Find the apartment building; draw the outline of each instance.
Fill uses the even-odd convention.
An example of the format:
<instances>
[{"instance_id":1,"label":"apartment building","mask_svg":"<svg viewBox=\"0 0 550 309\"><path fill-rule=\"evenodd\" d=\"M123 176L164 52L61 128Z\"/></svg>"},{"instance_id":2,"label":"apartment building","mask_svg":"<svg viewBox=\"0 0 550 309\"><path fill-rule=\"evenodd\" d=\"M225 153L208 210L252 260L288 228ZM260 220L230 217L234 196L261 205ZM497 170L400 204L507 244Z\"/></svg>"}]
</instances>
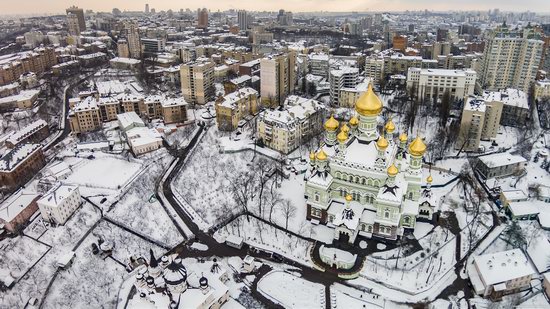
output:
<instances>
[{"instance_id":1,"label":"apartment building","mask_svg":"<svg viewBox=\"0 0 550 309\"><path fill-rule=\"evenodd\" d=\"M130 54L128 42L126 39L120 39L117 41L117 45L118 57L121 58L130 58Z\"/></svg>"},{"instance_id":2,"label":"apartment building","mask_svg":"<svg viewBox=\"0 0 550 309\"><path fill-rule=\"evenodd\" d=\"M294 91L296 82L296 72L295 68L296 64L296 52L288 52L269 56L260 60L260 85L261 101L264 106L277 106L282 104L288 95Z\"/></svg>"},{"instance_id":3,"label":"apartment building","mask_svg":"<svg viewBox=\"0 0 550 309\"><path fill-rule=\"evenodd\" d=\"M485 46L480 77L481 86L485 89L494 90L502 89L510 87L519 89L525 92L529 91L530 86L535 80L539 66L541 62L544 42L540 40L540 36L528 28L521 30L511 30L504 26L495 30L489 38Z\"/></svg>"},{"instance_id":4,"label":"apartment building","mask_svg":"<svg viewBox=\"0 0 550 309\"><path fill-rule=\"evenodd\" d=\"M239 122L247 117L247 116L256 114L258 111L259 95L257 91L251 88L247 87L235 91L217 99L215 104L217 125L220 131L233 131L239 126Z\"/></svg>"},{"instance_id":5,"label":"apartment building","mask_svg":"<svg viewBox=\"0 0 550 309\"><path fill-rule=\"evenodd\" d=\"M355 104L359 98L363 93L367 92L369 85L372 82L370 78L365 78L362 82L358 83L355 87L348 88L344 88L340 89L339 98L339 106L343 107L354 108Z\"/></svg>"},{"instance_id":6,"label":"apartment building","mask_svg":"<svg viewBox=\"0 0 550 309\"><path fill-rule=\"evenodd\" d=\"M79 8L75 6L72 6L67 9L66 10L66 14L69 15L73 14L76 18L77 23L80 31L84 31L86 30L86 26L84 12L82 8Z\"/></svg>"},{"instance_id":7,"label":"apartment building","mask_svg":"<svg viewBox=\"0 0 550 309\"><path fill-rule=\"evenodd\" d=\"M483 94L483 99L487 102L502 102L502 114L500 122L501 125L510 126L514 126L516 127L525 125L530 114L528 99L527 93L517 89L508 88L500 91L485 91Z\"/></svg>"},{"instance_id":8,"label":"apartment building","mask_svg":"<svg viewBox=\"0 0 550 309\"><path fill-rule=\"evenodd\" d=\"M319 53L315 53L313 54L308 55L308 61L310 74L316 75L317 76L321 76L328 79L330 64L329 66L330 56L327 54Z\"/></svg>"},{"instance_id":9,"label":"apartment building","mask_svg":"<svg viewBox=\"0 0 550 309\"><path fill-rule=\"evenodd\" d=\"M69 112L69 121L72 132L78 133L89 132L94 131L100 128L102 121L98 101L95 97L89 96L78 102L74 106Z\"/></svg>"},{"instance_id":10,"label":"apartment building","mask_svg":"<svg viewBox=\"0 0 550 309\"><path fill-rule=\"evenodd\" d=\"M210 61L196 61L194 62L188 63L181 65L180 71L181 89L186 102L193 104L198 104L203 105L213 100L215 92L214 84L214 70L215 64Z\"/></svg>"},{"instance_id":11,"label":"apartment building","mask_svg":"<svg viewBox=\"0 0 550 309\"><path fill-rule=\"evenodd\" d=\"M69 35L74 36L80 36L81 32L79 25L78 15L72 13L68 13L67 15L67 19L68 29Z\"/></svg>"},{"instance_id":12,"label":"apartment building","mask_svg":"<svg viewBox=\"0 0 550 309\"><path fill-rule=\"evenodd\" d=\"M303 98L294 95L288 97L285 102L285 109L281 110L266 110L260 113L257 120L257 133L258 139L262 141L268 147L284 154L288 154L322 130L325 110L322 104L316 100Z\"/></svg>"},{"instance_id":13,"label":"apartment building","mask_svg":"<svg viewBox=\"0 0 550 309\"><path fill-rule=\"evenodd\" d=\"M481 98L470 96L466 101L463 108L458 140L454 147L457 149L461 149L464 151L478 151L479 149L480 140L490 140L496 138L498 131L502 109L502 102L494 101L487 102Z\"/></svg>"},{"instance_id":14,"label":"apartment building","mask_svg":"<svg viewBox=\"0 0 550 309\"><path fill-rule=\"evenodd\" d=\"M140 39L139 28L137 22L132 21L128 21L124 23L124 29L126 32L126 38L128 46L129 57L132 58L139 59L141 56L141 43Z\"/></svg>"},{"instance_id":15,"label":"apartment building","mask_svg":"<svg viewBox=\"0 0 550 309\"><path fill-rule=\"evenodd\" d=\"M0 191L7 192L13 191L31 179L45 164L45 159L43 154L41 145L37 144L19 144L0 159Z\"/></svg>"},{"instance_id":16,"label":"apartment building","mask_svg":"<svg viewBox=\"0 0 550 309\"><path fill-rule=\"evenodd\" d=\"M57 57L54 48L48 47L41 47L29 52L23 52L0 57L0 85L12 83L19 80L20 76L31 71L36 74L40 74L48 70L57 63Z\"/></svg>"},{"instance_id":17,"label":"apartment building","mask_svg":"<svg viewBox=\"0 0 550 309\"><path fill-rule=\"evenodd\" d=\"M474 94L475 85L477 73L472 70L455 70L433 69L429 69L409 68L407 76L407 88L410 92L411 89L416 89L416 95L417 99L431 99L436 96L440 99L447 92L456 100L464 100L469 96Z\"/></svg>"},{"instance_id":18,"label":"apartment building","mask_svg":"<svg viewBox=\"0 0 550 309\"><path fill-rule=\"evenodd\" d=\"M37 202L42 218L46 221L61 225L65 223L67 220L81 204L81 197L78 186L66 185L59 183L51 189L40 199Z\"/></svg>"},{"instance_id":19,"label":"apartment building","mask_svg":"<svg viewBox=\"0 0 550 309\"><path fill-rule=\"evenodd\" d=\"M342 68L331 70L329 75L330 91L329 90L331 103L334 106L340 106L339 100L340 96L340 91L345 88L355 88L359 82L359 68L344 67L340 67Z\"/></svg>"}]
</instances>

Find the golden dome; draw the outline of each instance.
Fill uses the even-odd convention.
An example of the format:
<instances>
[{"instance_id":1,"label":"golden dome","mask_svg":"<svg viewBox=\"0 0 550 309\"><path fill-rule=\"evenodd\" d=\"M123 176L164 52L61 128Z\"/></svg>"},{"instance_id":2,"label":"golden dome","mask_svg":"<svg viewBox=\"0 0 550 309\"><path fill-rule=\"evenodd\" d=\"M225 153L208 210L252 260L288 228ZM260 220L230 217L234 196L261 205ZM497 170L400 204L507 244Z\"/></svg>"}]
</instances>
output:
<instances>
[{"instance_id":1,"label":"golden dome","mask_svg":"<svg viewBox=\"0 0 550 309\"><path fill-rule=\"evenodd\" d=\"M431 175L431 173L427 178L427 180L426 178L427 183L432 183L433 179Z\"/></svg>"},{"instance_id":2,"label":"golden dome","mask_svg":"<svg viewBox=\"0 0 550 309\"><path fill-rule=\"evenodd\" d=\"M309 155L309 157L310 161L314 161L315 159L315 154L312 150Z\"/></svg>"},{"instance_id":3,"label":"golden dome","mask_svg":"<svg viewBox=\"0 0 550 309\"><path fill-rule=\"evenodd\" d=\"M357 126L359 123L359 121L357 117L355 116L354 116L349 120L349 124L352 126Z\"/></svg>"},{"instance_id":4,"label":"golden dome","mask_svg":"<svg viewBox=\"0 0 550 309\"><path fill-rule=\"evenodd\" d=\"M420 137L417 136L409 146L409 153L416 156L423 156L426 151L427 146L425 144Z\"/></svg>"},{"instance_id":5,"label":"golden dome","mask_svg":"<svg viewBox=\"0 0 550 309\"><path fill-rule=\"evenodd\" d=\"M395 131L395 126L391 118L390 118L386 124L385 125L385 131L391 134L392 133Z\"/></svg>"},{"instance_id":6,"label":"golden dome","mask_svg":"<svg viewBox=\"0 0 550 309\"><path fill-rule=\"evenodd\" d=\"M379 150L385 150L389 145L388 141L382 136L380 136L376 144Z\"/></svg>"},{"instance_id":7,"label":"golden dome","mask_svg":"<svg viewBox=\"0 0 550 309\"><path fill-rule=\"evenodd\" d=\"M352 199L352 195L348 194L345 196L345 200L348 202L352 201L353 197Z\"/></svg>"},{"instance_id":8,"label":"golden dome","mask_svg":"<svg viewBox=\"0 0 550 309\"><path fill-rule=\"evenodd\" d=\"M348 135L346 131L345 132L343 128L342 128L337 136L337 140L342 143L346 141L348 139Z\"/></svg>"},{"instance_id":9,"label":"golden dome","mask_svg":"<svg viewBox=\"0 0 550 309\"><path fill-rule=\"evenodd\" d=\"M392 164L387 170L387 172L388 176L393 177L394 177L398 174L398 170L394 163L392 163Z\"/></svg>"},{"instance_id":10,"label":"golden dome","mask_svg":"<svg viewBox=\"0 0 550 309\"><path fill-rule=\"evenodd\" d=\"M400 142L404 143L407 142L408 138L406 133L401 133L399 137Z\"/></svg>"},{"instance_id":11,"label":"golden dome","mask_svg":"<svg viewBox=\"0 0 550 309\"><path fill-rule=\"evenodd\" d=\"M339 126L339 122L331 115L331 116L324 124L325 129L328 131L335 131L337 130Z\"/></svg>"},{"instance_id":12,"label":"golden dome","mask_svg":"<svg viewBox=\"0 0 550 309\"><path fill-rule=\"evenodd\" d=\"M327 155L322 148L316 155L316 159L322 161L326 160L327 159Z\"/></svg>"},{"instance_id":13,"label":"golden dome","mask_svg":"<svg viewBox=\"0 0 550 309\"><path fill-rule=\"evenodd\" d=\"M350 129L347 125L347 124L344 123L341 129L343 131L347 134L348 132L349 134Z\"/></svg>"},{"instance_id":14,"label":"golden dome","mask_svg":"<svg viewBox=\"0 0 550 309\"><path fill-rule=\"evenodd\" d=\"M360 96L356 103L355 108L358 113L363 116L377 116L382 111L383 105L379 97L375 94L371 84L369 84L368 91Z\"/></svg>"}]
</instances>

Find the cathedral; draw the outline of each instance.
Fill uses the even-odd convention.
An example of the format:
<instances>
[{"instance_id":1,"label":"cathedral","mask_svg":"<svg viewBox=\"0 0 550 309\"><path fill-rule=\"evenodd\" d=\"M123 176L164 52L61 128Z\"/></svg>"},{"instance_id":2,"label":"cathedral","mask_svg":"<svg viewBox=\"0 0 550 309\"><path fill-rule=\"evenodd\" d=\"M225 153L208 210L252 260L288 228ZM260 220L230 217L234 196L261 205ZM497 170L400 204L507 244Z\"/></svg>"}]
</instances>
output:
<instances>
[{"instance_id":1,"label":"cathedral","mask_svg":"<svg viewBox=\"0 0 550 309\"><path fill-rule=\"evenodd\" d=\"M410 142L405 132L396 137L395 126L391 119L386 122L381 134L378 127L378 119L384 106L370 85L368 91L359 97L355 105L357 116L353 116L348 123L341 124L332 116L324 123L325 133L324 145L317 151L310 154L310 167L305 176L305 195L307 206L307 219L316 224L324 224L334 229L334 239L341 242L354 243L358 235L395 240L407 230L414 230L418 217L431 220L437 204L437 200L431 189L432 176L427 177L425 188L422 188L422 160L427 147L419 135Z\"/></svg>"}]
</instances>

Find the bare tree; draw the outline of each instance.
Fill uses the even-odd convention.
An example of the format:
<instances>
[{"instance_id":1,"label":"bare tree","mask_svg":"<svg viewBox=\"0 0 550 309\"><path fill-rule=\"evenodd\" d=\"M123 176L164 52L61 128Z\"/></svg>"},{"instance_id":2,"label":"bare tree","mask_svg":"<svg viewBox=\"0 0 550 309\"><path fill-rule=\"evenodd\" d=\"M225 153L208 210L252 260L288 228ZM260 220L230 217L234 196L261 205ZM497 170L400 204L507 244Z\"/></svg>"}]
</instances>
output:
<instances>
[{"instance_id":1,"label":"bare tree","mask_svg":"<svg viewBox=\"0 0 550 309\"><path fill-rule=\"evenodd\" d=\"M281 207L285 221L285 229L288 230L288 225L289 219L295 215L297 210L290 200L286 199L285 198L282 202L282 206Z\"/></svg>"}]
</instances>

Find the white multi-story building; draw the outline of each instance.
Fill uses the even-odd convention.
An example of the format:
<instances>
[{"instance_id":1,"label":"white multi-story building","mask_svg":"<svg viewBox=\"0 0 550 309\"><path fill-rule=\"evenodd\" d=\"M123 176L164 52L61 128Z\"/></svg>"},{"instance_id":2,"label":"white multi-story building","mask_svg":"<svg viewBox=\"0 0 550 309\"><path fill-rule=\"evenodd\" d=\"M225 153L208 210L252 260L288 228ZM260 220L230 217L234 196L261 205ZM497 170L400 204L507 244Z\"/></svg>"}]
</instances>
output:
<instances>
[{"instance_id":1,"label":"white multi-story building","mask_svg":"<svg viewBox=\"0 0 550 309\"><path fill-rule=\"evenodd\" d=\"M487 42L485 47L480 77L481 86L486 89L495 90L511 87L519 89L528 92L529 88L536 78L538 69L541 61L544 43L530 28L510 31L505 25L496 29Z\"/></svg>"},{"instance_id":2,"label":"white multi-story building","mask_svg":"<svg viewBox=\"0 0 550 309\"><path fill-rule=\"evenodd\" d=\"M457 100L464 100L469 96L474 94L477 73L472 70L457 70L431 69L409 68L407 76L407 89L416 89L416 97L419 99L430 99L437 95L441 99L447 91L451 97Z\"/></svg>"},{"instance_id":3,"label":"white multi-story building","mask_svg":"<svg viewBox=\"0 0 550 309\"><path fill-rule=\"evenodd\" d=\"M330 90L330 94L331 104L334 106L340 106L339 101L340 91L345 88L355 88L359 82L359 69L350 67L343 67L339 69L331 70L329 76Z\"/></svg>"},{"instance_id":4,"label":"white multi-story building","mask_svg":"<svg viewBox=\"0 0 550 309\"><path fill-rule=\"evenodd\" d=\"M267 110L259 114L257 122L257 130L258 138L263 141L266 146L287 155L313 136L321 131L325 110L322 104L316 100L303 98L294 95L288 97L285 102L286 109L282 110Z\"/></svg>"},{"instance_id":5,"label":"white multi-story building","mask_svg":"<svg viewBox=\"0 0 550 309\"><path fill-rule=\"evenodd\" d=\"M81 204L81 198L78 186L67 185L61 184L57 184L37 202L39 209L44 220L58 224L64 224L67 220Z\"/></svg>"},{"instance_id":6,"label":"white multi-story building","mask_svg":"<svg viewBox=\"0 0 550 309\"><path fill-rule=\"evenodd\" d=\"M517 292L524 288L529 287L532 276L537 273L529 260L520 249L513 249L511 250L486 254L474 257L474 262L468 264L467 271L475 291L477 294L494 299L499 299L504 295Z\"/></svg>"},{"instance_id":7,"label":"white multi-story building","mask_svg":"<svg viewBox=\"0 0 550 309\"><path fill-rule=\"evenodd\" d=\"M461 149L465 151L478 151L480 142L480 140L490 140L495 139L498 132L503 106L502 102L496 101L486 101L481 98L475 97L468 97L464 105L464 109L463 109L459 134L457 143L455 146L456 149Z\"/></svg>"},{"instance_id":8,"label":"white multi-story building","mask_svg":"<svg viewBox=\"0 0 550 309\"><path fill-rule=\"evenodd\" d=\"M327 54L317 53L312 54L308 55L308 61L310 69L310 73L317 76L321 76L325 78L329 77L328 76L329 70L329 64L330 56Z\"/></svg>"}]
</instances>

